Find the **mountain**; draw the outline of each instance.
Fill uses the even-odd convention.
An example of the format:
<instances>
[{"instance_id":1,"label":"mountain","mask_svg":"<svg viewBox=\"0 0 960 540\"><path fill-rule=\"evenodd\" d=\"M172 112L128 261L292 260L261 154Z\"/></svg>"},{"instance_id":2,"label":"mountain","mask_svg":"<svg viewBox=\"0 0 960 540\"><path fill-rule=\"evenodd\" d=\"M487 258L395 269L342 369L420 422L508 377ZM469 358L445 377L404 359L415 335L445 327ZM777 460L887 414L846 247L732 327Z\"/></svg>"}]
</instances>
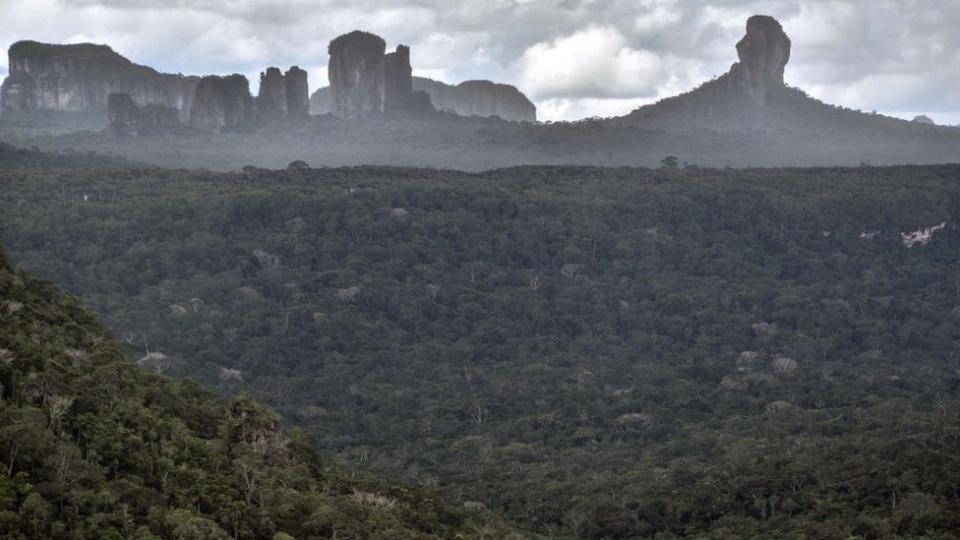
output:
<instances>
[{"instance_id":1,"label":"mountain","mask_svg":"<svg viewBox=\"0 0 960 540\"><path fill-rule=\"evenodd\" d=\"M79 171L0 171L0 230L22 266L64 285L103 315L143 366L231 395L246 390L314 438L325 460L434 488L455 505L482 506L553 538L829 538L952 537L960 527L957 490L960 303L956 262L960 257L960 166L746 169L683 168L668 160L663 168L521 167L480 173L389 167L245 169L235 174L137 167ZM179 383L162 382L154 400L167 404ZM228 405L211 406L214 426L228 420ZM123 377L103 377L109 397Z\"/></svg>"},{"instance_id":2,"label":"mountain","mask_svg":"<svg viewBox=\"0 0 960 540\"><path fill-rule=\"evenodd\" d=\"M372 164L449 168L475 171L528 164L654 167L671 155L680 162L715 167L838 166L951 163L960 155L960 129L863 113L827 104L785 84L792 44L777 21L767 16L751 17L736 48L738 60L727 73L687 93L646 106L620 118L548 123L505 121L535 119L535 108L517 88L474 80L454 87L412 77L410 51L405 46L387 54L382 38L363 32L352 32L334 40L332 81L338 81L340 105L334 105L330 92L321 88L310 101L314 113L337 110L337 115L323 115L282 122L270 121L276 114L259 114L255 104L279 103L281 91L254 101L244 76L204 78L193 130L151 129L169 123L169 110L140 111L128 106L119 108L117 118L131 118L116 129L98 132L76 131L42 115L32 123L16 115L0 117L0 141L47 151L109 151L132 160L168 166L237 170L245 165L279 168L295 160L325 166ZM298 107L302 112L303 80L297 79ZM265 81L279 80L279 69L265 71ZM455 110L460 116L430 112L434 108ZM405 114L379 114L386 110Z\"/></svg>"},{"instance_id":3,"label":"mountain","mask_svg":"<svg viewBox=\"0 0 960 540\"><path fill-rule=\"evenodd\" d=\"M421 77L412 77L413 90L425 92L429 96L432 104L437 110L452 112L461 116L498 117L508 121L527 122L536 122L536 107L523 93L513 86L484 80L468 81L453 85ZM311 95L311 114L317 115L328 114L333 111L329 87L321 87Z\"/></svg>"},{"instance_id":4,"label":"mountain","mask_svg":"<svg viewBox=\"0 0 960 540\"><path fill-rule=\"evenodd\" d=\"M170 107L179 112L182 122L187 120L195 89L201 78L159 73L151 68L133 63L107 46L86 43L68 45L48 44L31 41L20 41L11 46L8 53L9 74L0 88L0 101L5 114L38 111L71 112L98 111L106 113L108 95L112 93L125 93L140 105L152 104Z\"/></svg>"},{"instance_id":5,"label":"mountain","mask_svg":"<svg viewBox=\"0 0 960 540\"><path fill-rule=\"evenodd\" d=\"M486 117L495 116L511 121L536 122L536 106L519 90L515 86L483 80L464 81L454 86L427 78L414 77L414 88L425 91L430 97L437 110L450 110L462 116L477 116Z\"/></svg>"},{"instance_id":6,"label":"mountain","mask_svg":"<svg viewBox=\"0 0 960 540\"><path fill-rule=\"evenodd\" d=\"M793 148L823 152L816 144L825 139L838 148L860 152L858 141L879 146L897 146L896 139L908 141L936 131L929 131L932 122L911 122L876 114L869 114L828 104L810 97L803 90L785 85L784 76L791 54L791 42L778 21L768 16L756 15L747 20L745 36L736 45L738 60L728 72L689 92L641 107L626 116L609 120L614 124L652 127L677 132L685 132L709 130L720 132L764 132L784 154ZM954 140L949 144L959 150L953 130L939 130L938 132Z\"/></svg>"},{"instance_id":7,"label":"mountain","mask_svg":"<svg viewBox=\"0 0 960 540\"><path fill-rule=\"evenodd\" d=\"M353 473L322 461L300 433L281 430L279 417L245 395L225 403L191 384L148 373L126 359L126 346L113 339L93 314L74 297L26 273L15 272L5 249L0 245L0 450L4 466L0 476L0 536L9 540L62 538L215 540L233 538L293 539L324 538L515 538L520 536L475 510L454 509L425 492Z\"/></svg>"}]
</instances>

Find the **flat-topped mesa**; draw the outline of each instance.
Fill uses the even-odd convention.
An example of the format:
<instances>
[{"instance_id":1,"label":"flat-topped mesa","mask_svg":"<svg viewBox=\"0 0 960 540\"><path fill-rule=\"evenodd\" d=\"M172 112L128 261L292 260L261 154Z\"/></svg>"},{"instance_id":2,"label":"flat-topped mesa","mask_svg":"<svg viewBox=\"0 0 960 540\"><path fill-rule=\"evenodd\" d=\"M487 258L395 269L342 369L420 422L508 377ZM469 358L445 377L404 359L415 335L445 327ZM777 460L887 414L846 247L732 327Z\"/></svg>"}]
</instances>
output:
<instances>
[{"instance_id":1,"label":"flat-topped mesa","mask_svg":"<svg viewBox=\"0 0 960 540\"><path fill-rule=\"evenodd\" d=\"M199 130L218 133L224 130L236 127L250 119L254 111L254 102L249 90L249 82L243 75L235 74L226 77L214 76L207 76L202 79L197 87L190 115L190 125Z\"/></svg>"},{"instance_id":2,"label":"flat-topped mesa","mask_svg":"<svg viewBox=\"0 0 960 540\"><path fill-rule=\"evenodd\" d=\"M772 17L763 15L754 15L747 20L746 34L736 45L738 56L740 61L732 66L730 73L737 83L756 104L764 105L768 95L784 87L784 69L790 58L791 42L778 21Z\"/></svg>"},{"instance_id":3,"label":"flat-topped mesa","mask_svg":"<svg viewBox=\"0 0 960 540\"><path fill-rule=\"evenodd\" d=\"M112 93L125 93L139 106L154 104L176 108L182 122L187 120L195 89L201 78L159 73L151 68L136 64L104 45L86 44L58 45L21 40L9 48L9 75L0 88L0 98L5 112L41 110L63 112L106 111L108 96Z\"/></svg>"},{"instance_id":4,"label":"flat-topped mesa","mask_svg":"<svg viewBox=\"0 0 960 540\"><path fill-rule=\"evenodd\" d=\"M328 49L330 56L328 70L331 92L332 111L334 115L349 119L363 118L369 114L383 112L384 97L384 60L386 44L382 38L371 33L355 31L338 37L330 42Z\"/></svg>"},{"instance_id":5,"label":"flat-topped mesa","mask_svg":"<svg viewBox=\"0 0 960 540\"><path fill-rule=\"evenodd\" d=\"M462 116L498 117L512 121L536 121L536 106L521 92L514 86L483 80L466 81L454 86L426 78L414 77L414 87L427 93L436 109L450 111Z\"/></svg>"},{"instance_id":6,"label":"flat-topped mesa","mask_svg":"<svg viewBox=\"0 0 960 540\"><path fill-rule=\"evenodd\" d=\"M309 116L309 92L308 75L306 71L301 69L297 66L293 66L285 73L287 106L287 113L290 118L304 118Z\"/></svg>"}]
</instances>

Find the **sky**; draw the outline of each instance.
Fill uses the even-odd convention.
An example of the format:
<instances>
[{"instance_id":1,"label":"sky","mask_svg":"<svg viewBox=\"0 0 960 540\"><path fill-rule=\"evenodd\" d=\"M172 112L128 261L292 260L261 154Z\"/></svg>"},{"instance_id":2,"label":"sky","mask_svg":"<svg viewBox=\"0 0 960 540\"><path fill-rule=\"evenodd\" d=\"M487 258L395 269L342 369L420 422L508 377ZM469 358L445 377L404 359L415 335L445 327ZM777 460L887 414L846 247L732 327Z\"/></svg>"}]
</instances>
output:
<instances>
[{"instance_id":1,"label":"sky","mask_svg":"<svg viewBox=\"0 0 960 540\"><path fill-rule=\"evenodd\" d=\"M683 92L727 71L736 58L735 43L743 36L746 19L753 14L769 14L781 21L794 46L785 81L829 103L906 118L925 113L940 124L960 125L960 0L303 0L0 0L0 48L22 39L63 43L93 42L107 44L132 60L168 72L200 75L242 73L249 78L254 92L264 67L297 65L309 71L311 90L326 85L327 43L336 36L359 28L382 35L390 49L399 44L410 45L414 73L451 83L472 79L489 79L518 86L538 107L539 120L574 120L587 117L622 115L639 106ZM7 75L7 57L1 55L0 79Z\"/></svg>"}]
</instances>

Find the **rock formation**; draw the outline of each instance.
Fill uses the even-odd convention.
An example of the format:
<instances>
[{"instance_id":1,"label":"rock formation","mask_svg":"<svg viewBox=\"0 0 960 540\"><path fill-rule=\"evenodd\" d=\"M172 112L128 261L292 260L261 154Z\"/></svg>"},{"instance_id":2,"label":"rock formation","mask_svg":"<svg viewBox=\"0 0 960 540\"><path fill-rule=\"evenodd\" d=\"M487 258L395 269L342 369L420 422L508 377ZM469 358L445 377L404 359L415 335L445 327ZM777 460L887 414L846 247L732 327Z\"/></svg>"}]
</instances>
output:
<instances>
[{"instance_id":1,"label":"rock formation","mask_svg":"<svg viewBox=\"0 0 960 540\"><path fill-rule=\"evenodd\" d=\"M308 75L306 71L301 69L297 66L293 66L285 73L286 85L287 111L289 117L294 118L300 118L309 116L309 92Z\"/></svg>"},{"instance_id":2,"label":"rock formation","mask_svg":"<svg viewBox=\"0 0 960 540\"><path fill-rule=\"evenodd\" d=\"M384 90L384 69L385 43L383 39L373 34L359 31L355 31L339 37L330 42L328 72L333 114L348 119L357 119L383 110Z\"/></svg>"},{"instance_id":3,"label":"rock formation","mask_svg":"<svg viewBox=\"0 0 960 540\"><path fill-rule=\"evenodd\" d=\"M333 106L330 87L326 86L318 89L310 95L310 115L318 115L333 114Z\"/></svg>"},{"instance_id":4,"label":"rock formation","mask_svg":"<svg viewBox=\"0 0 960 540\"><path fill-rule=\"evenodd\" d=\"M257 111L261 116L274 118L287 116L287 83L284 75L277 67L270 67L265 72L260 73L260 84L259 93L256 100Z\"/></svg>"},{"instance_id":5,"label":"rock formation","mask_svg":"<svg viewBox=\"0 0 960 540\"><path fill-rule=\"evenodd\" d=\"M747 19L746 34L736 45L739 61L731 67L730 75L749 97L756 103L762 105L766 103L769 94L784 87L784 69L790 57L791 42L778 21L770 16L756 15Z\"/></svg>"},{"instance_id":6,"label":"rock formation","mask_svg":"<svg viewBox=\"0 0 960 540\"><path fill-rule=\"evenodd\" d=\"M250 93L248 80L243 75L236 74L225 77L215 76L208 76L203 78L198 85L190 114L190 126L200 130L218 133L226 129L237 127L251 117L254 109L254 103Z\"/></svg>"},{"instance_id":7,"label":"rock formation","mask_svg":"<svg viewBox=\"0 0 960 540\"><path fill-rule=\"evenodd\" d=\"M195 90L200 78L160 73L149 67L138 65L115 52L109 46L89 44L61 45L44 44L32 41L20 41L9 48L9 75L0 88L0 98L4 112L13 112L39 110L68 112L87 111L106 111L108 98L111 93L125 93L139 106L150 104L163 105L177 110L181 121L186 122Z\"/></svg>"},{"instance_id":8,"label":"rock formation","mask_svg":"<svg viewBox=\"0 0 960 540\"><path fill-rule=\"evenodd\" d=\"M110 93L107 100L108 116L111 127L118 128L128 128L136 125L139 121L139 108L129 95L125 93Z\"/></svg>"},{"instance_id":9,"label":"rock formation","mask_svg":"<svg viewBox=\"0 0 960 540\"><path fill-rule=\"evenodd\" d=\"M376 112L399 113L421 113L441 109L449 110L464 116L498 116L509 120L532 121L536 120L536 107L515 87L484 81L468 81L455 87L427 79L413 77L409 47L400 44L393 52L384 55L385 43L378 35L356 31L337 38L330 43L329 50L330 55L329 70L330 87L317 90L310 98L309 105L311 114L330 114L349 119L357 119Z\"/></svg>"},{"instance_id":10,"label":"rock formation","mask_svg":"<svg viewBox=\"0 0 960 540\"><path fill-rule=\"evenodd\" d=\"M410 48L399 44L394 52L386 54L384 60L384 112L398 112L407 110L413 98L412 68L410 62Z\"/></svg>"},{"instance_id":11,"label":"rock formation","mask_svg":"<svg viewBox=\"0 0 960 540\"><path fill-rule=\"evenodd\" d=\"M412 77L413 91L413 101L409 110L413 112L422 112L428 110L445 110L463 116L497 116L509 121L536 121L536 106L521 92L512 86L485 81L471 81L455 86L425 78ZM310 113L316 115L329 114L333 112L333 104L329 87L323 87L313 93L310 98Z\"/></svg>"},{"instance_id":12,"label":"rock formation","mask_svg":"<svg viewBox=\"0 0 960 540\"><path fill-rule=\"evenodd\" d=\"M466 81L454 86L425 78L413 77L414 89L425 91L429 96L434 106L439 110L447 110L463 116L479 116L484 117L497 116L506 120L517 121L536 121L536 106L521 92L514 86L483 80Z\"/></svg>"},{"instance_id":13,"label":"rock formation","mask_svg":"<svg viewBox=\"0 0 960 540\"><path fill-rule=\"evenodd\" d=\"M422 113L434 110L430 97L423 91L414 89L409 47L400 44L394 52L385 55L384 64L384 111L392 113Z\"/></svg>"},{"instance_id":14,"label":"rock formation","mask_svg":"<svg viewBox=\"0 0 960 540\"><path fill-rule=\"evenodd\" d=\"M148 104L141 107L126 93L112 93L108 95L107 104L108 117L111 129L118 133L136 135L173 127L180 124L179 113L175 108L164 105Z\"/></svg>"},{"instance_id":15,"label":"rock formation","mask_svg":"<svg viewBox=\"0 0 960 540\"><path fill-rule=\"evenodd\" d=\"M912 122L920 124L929 125L936 125L934 121L929 117L925 115L919 115L913 118Z\"/></svg>"},{"instance_id":16,"label":"rock formation","mask_svg":"<svg viewBox=\"0 0 960 540\"><path fill-rule=\"evenodd\" d=\"M811 104L810 99L784 84L784 72L791 53L791 42L779 22L770 16L756 15L748 19L744 36L736 45L739 62L734 63L728 72L703 84L692 91L641 107L624 117L610 120L616 123L642 124L659 128L696 129L709 125L712 129L731 130L753 128L771 122L784 123L788 115L795 122L809 122L809 110L823 110Z\"/></svg>"},{"instance_id":17,"label":"rock formation","mask_svg":"<svg viewBox=\"0 0 960 540\"><path fill-rule=\"evenodd\" d=\"M276 67L270 67L260 75L260 89L256 101L258 117L280 119L302 117L309 116L309 92L307 72L294 65L284 74Z\"/></svg>"}]
</instances>

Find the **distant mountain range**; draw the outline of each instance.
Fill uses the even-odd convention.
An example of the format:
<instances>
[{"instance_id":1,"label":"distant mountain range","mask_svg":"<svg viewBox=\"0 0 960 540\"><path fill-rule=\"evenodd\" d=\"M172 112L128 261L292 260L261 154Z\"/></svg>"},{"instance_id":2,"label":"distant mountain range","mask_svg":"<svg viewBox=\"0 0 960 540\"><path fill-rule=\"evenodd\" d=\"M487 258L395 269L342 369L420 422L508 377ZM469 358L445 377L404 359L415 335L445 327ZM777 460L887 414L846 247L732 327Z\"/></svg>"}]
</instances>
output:
<instances>
[{"instance_id":1,"label":"distant mountain range","mask_svg":"<svg viewBox=\"0 0 960 540\"><path fill-rule=\"evenodd\" d=\"M329 68L331 87L316 90L308 100L306 73L295 66L285 73L271 67L261 74L260 95L252 96L245 76L191 77L163 74L133 63L104 46L18 43L10 49L11 76L3 83L0 140L46 150L111 151L126 158L166 165L236 169L245 165L279 167L297 159L316 165L394 164L477 170L524 164L573 164L619 166L658 166L667 155L679 162L707 166L803 166L955 163L960 155L960 129L934 125L928 117L907 121L826 104L783 82L793 45L778 21L760 14L747 20L745 36L736 45L738 61L723 75L688 92L640 108L619 118L536 124L536 106L517 88L488 81L466 81L455 86L412 76L411 49L401 45L388 53L383 38L366 32L350 32L331 42ZM152 135L144 140L130 135Z\"/></svg>"}]
</instances>

